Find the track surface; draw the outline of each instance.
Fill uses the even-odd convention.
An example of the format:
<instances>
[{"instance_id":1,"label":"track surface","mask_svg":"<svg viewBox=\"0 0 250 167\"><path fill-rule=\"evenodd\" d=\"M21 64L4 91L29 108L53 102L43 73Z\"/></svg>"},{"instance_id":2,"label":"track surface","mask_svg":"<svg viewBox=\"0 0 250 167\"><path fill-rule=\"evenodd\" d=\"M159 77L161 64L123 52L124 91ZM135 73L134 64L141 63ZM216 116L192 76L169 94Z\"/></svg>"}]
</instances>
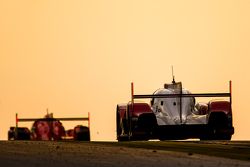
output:
<instances>
[{"instance_id":1,"label":"track surface","mask_svg":"<svg viewBox=\"0 0 250 167\"><path fill-rule=\"evenodd\" d=\"M145 142L139 141L137 142L126 142L112 143L112 145L123 146L134 148L143 148L161 150L175 151L180 152L184 152L190 154L200 154L212 156L229 158L234 159L249 161L250 163L250 142L248 141L164 141L166 142L158 141L147 141Z\"/></svg>"},{"instance_id":2,"label":"track surface","mask_svg":"<svg viewBox=\"0 0 250 167\"><path fill-rule=\"evenodd\" d=\"M54 167L83 166L95 167L106 166L130 167L137 166L149 167L158 166L177 166L218 167L228 166L243 167L250 166L250 142L245 141L237 142L211 142L207 141L201 142L192 142L172 141L160 142L156 141L142 142L82 142L64 141L60 142L46 141L0 141L0 162L1 166L9 167L12 166L25 166L29 167L38 166Z\"/></svg>"}]
</instances>

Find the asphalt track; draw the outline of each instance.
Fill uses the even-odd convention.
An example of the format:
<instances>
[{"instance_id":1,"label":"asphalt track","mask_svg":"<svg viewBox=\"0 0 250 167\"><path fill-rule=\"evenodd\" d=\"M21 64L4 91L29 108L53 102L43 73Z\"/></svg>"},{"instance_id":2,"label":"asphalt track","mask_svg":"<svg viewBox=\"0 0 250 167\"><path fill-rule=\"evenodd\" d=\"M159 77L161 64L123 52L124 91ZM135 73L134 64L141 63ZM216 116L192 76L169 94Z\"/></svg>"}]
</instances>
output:
<instances>
[{"instance_id":1,"label":"asphalt track","mask_svg":"<svg viewBox=\"0 0 250 167\"><path fill-rule=\"evenodd\" d=\"M250 141L137 141L131 142L124 142L110 143L108 142L104 144L106 144L116 146L123 146L133 148L141 148L157 150L173 151L178 152L182 152L186 153L190 155L195 154L199 154L211 156L222 157L226 158L242 160L250 162Z\"/></svg>"},{"instance_id":2,"label":"asphalt track","mask_svg":"<svg viewBox=\"0 0 250 167\"><path fill-rule=\"evenodd\" d=\"M21 166L31 167L36 166L57 167L70 166L74 167L79 166L97 167L104 166L116 166L121 167L136 166L151 167L158 166L178 166L211 167L226 167L230 166L237 167L250 167L250 141L144 141L122 142L87 142L65 141L0 141L0 166L6 167Z\"/></svg>"}]
</instances>

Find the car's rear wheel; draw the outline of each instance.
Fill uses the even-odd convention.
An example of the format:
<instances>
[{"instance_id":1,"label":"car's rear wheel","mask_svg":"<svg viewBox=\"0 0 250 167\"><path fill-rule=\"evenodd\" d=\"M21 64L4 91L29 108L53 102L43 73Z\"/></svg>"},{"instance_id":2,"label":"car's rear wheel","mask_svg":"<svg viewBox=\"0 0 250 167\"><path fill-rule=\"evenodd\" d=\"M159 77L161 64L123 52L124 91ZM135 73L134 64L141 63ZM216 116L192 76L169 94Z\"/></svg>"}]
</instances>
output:
<instances>
[{"instance_id":1,"label":"car's rear wheel","mask_svg":"<svg viewBox=\"0 0 250 167\"><path fill-rule=\"evenodd\" d=\"M116 126L117 140L121 135L122 130L120 120L120 115L118 111L116 113Z\"/></svg>"},{"instance_id":2,"label":"car's rear wheel","mask_svg":"<svg viewBox=\"0 0 250 167\"><path fill-rule=\"evenodd\" d=\"M211 113L209 117L209 121L208 123L209 127L209 131L207 135L202 137L201 139L210 140L231 140L232 135L224 131L226 131L232 127L229 127L228 124L228 119L225 113L223 112L218 112L216 113Z\"/></svg>"}]
</instances>

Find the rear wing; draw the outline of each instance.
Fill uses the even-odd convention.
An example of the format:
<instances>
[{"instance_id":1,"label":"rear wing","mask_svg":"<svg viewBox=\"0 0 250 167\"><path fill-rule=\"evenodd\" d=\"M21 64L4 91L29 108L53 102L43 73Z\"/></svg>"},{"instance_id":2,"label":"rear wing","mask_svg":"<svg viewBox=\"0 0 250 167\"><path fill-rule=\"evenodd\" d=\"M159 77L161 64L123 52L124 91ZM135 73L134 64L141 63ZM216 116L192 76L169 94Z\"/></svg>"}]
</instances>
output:
<instances>
[{"instance_id":1,"label":"rear wing","mask_svg":"<svg viewBox=\"0 0 250 167\"><path fill-rule=\"evenodd\" d=\"M79 117L63 118L20 118L18 117L18 113L16 113L16 130L18 127L18 123L21 122L30 122L38 120L46 120L51 121L55 120L66 121L88 121L88 127L90 130L90 114L88 111L88 117Z\"/></svg>"},{"instance_id":2,"label":"rear wing","mask_svg":"<svg viewBox=\"0 0 250 167\"><path fill-rule=\"evenodd\" d=\"M161 94L157 95L153 94L137 95L134 94L134 85L132 81L131 86L131 101L132 113L134 109L133 104L134 106L134 99L157 98L180 98L180 119L182 123L182 116L181 118L182 112L182 102L181 104L182 98L193 97L229 97L230 106L232 106L232 81L229 81L229 93L202 93L186 94L182 94L182 86L180 86L180 93L176 94ZM231 112L232 114L232 107L230 107ZM131 117L131 115L128 116Z\"/></svg>"},{"instance_id":3,"label":"rear wing","mask_svg":"<svg viewBox=\"0 0 250 167\"><path fill-rule=\"evenodd\" d=\"M153 95L155 94L136 95L134 93L134 84L132 81L131 86L131 100L132 104L134 103L134 99L152 98L173 98L180 97L178 98L193 97L229 97L230 99L230 105L232 102L232 81L229 81L229 93L202 93L186 94L181 94L183 93L177 94L167 94Z\"/></svg>"}]
</instances>

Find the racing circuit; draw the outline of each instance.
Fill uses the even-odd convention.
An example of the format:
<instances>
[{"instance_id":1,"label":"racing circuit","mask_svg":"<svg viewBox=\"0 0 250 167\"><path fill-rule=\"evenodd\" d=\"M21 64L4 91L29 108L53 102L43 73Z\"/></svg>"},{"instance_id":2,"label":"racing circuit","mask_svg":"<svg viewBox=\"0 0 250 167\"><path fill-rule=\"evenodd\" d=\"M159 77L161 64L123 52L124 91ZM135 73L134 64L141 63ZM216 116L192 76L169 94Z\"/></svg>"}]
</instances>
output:
<instances>
[{"instance_id":1,"label":"racing circuit","mask_svg":"<svg viewBox=\"0 0 250 167\"><path fill-rule=\"evenodd\" d=\"M214 167L221 166L250 166L250 141L230 141L231 137L234 133L234 128L232 122L232 107L231 80L229 83L229 92L225 93L199 93L193 94L182 88L182 82L175 82L173 77L172 84L165 84L164 88L160 88L155 91L153 95L135 95L133 83L131 83L131 101L127 103L118 104L116 112L116 130L118 142L94 142L90 140L90 116L86 117L55 118L49 113L43 118L19 118L16 113L16 126L10 128L7 139L15 141L1 141L0 148L0 164L7 166L15 166L19 165L32 166L90 166L94 167L99 166L142 166L146 167L155 166L195 166L199 167L208 166ZM88 121L88 127L78 125L72 129L66 131L60 121ZM206 103L196 103L195 97L226 97L228 100L219 100L213 99ZM18 122L26 122L28 121L35 121L32 126L31 131L27 129L18 126ZM134 102L138 98L151 98L150 104L142 102ZM71 140L65 140L65 137L70 137ZM190 141L181 139L197 139Z\"/></svg>"},{"instance_id":2,"label":"racing circuit","mask_svg":"<svg viewBox=\"0 0 250 167\"><path fill-rule=\"evenodd\" d=\"M250 166L250 141L166 141L153 141L115 142L87 142L65 141L0 141L0 162L1 166L9 167L16 166L25 166L29 167L34 166L60 167L67 166L86 166L90 167L105 166L116 166L120 167L135 166L142 166L146 167L159 166L180 166L178 167L187 166L202 167L206 166L211 167L226 167L230 166L245 167Z\"/></svg>"}]
</instances>

